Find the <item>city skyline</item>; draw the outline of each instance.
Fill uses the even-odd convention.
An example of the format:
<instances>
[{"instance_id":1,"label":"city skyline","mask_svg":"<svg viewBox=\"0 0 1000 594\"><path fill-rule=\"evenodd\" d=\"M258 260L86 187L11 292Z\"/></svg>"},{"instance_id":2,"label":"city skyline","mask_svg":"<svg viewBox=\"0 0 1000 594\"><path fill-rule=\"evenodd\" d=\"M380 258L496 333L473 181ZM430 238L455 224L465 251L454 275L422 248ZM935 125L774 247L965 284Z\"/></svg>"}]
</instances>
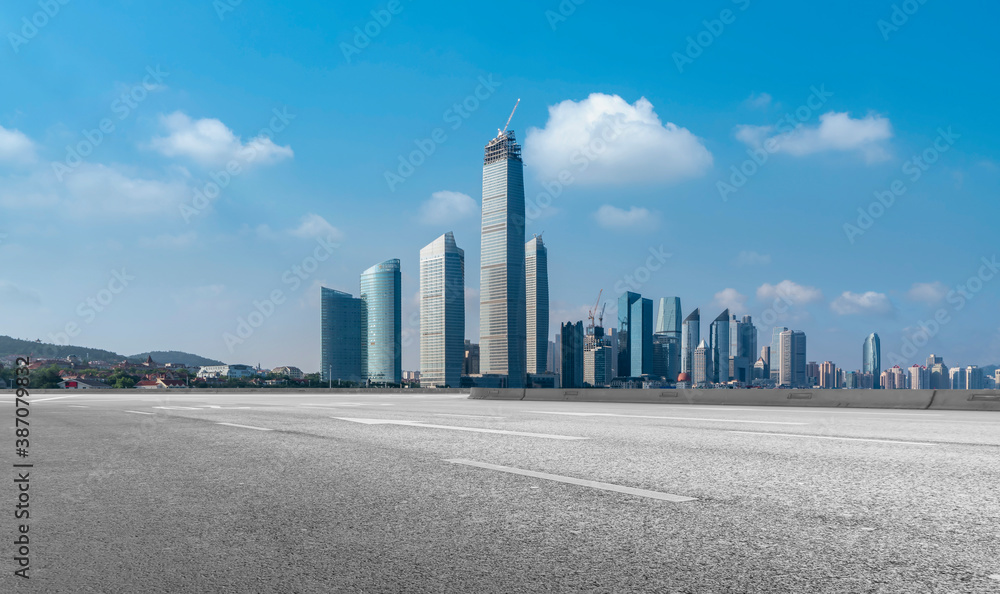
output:
<instances>
[{"instance_id":1,"label":"city skyline","mask_svg":"<svg viewBox=\"0 0 1000 594\"><path fill-rule=\"evenodd\" d=\"M824 15L830 30L816 38L775 6L752 6L691 64L673 60L709 16L695 6L676 7L662 26L583 8L553 27L541 9L480 7L461 24L443 8L408 6L365 48L347 59L342 49L371 18L370 7L345 7L307 17L241 6L220 18L207 6L181 0L175 8L106 6L71 17L69 8L24 45L7 49L10 83L19 93L0 99L0 201L11 215L0 223L0 258L38 263L0 276L1 334L127 352L172 348L221 360L319 370L321 285L354 291L357 274L373 261L401 258L403 368L419 369L419 248L450 229L467 252L467 338L479 342L478 196L482 180L472 157L506 120L517 98L523 99L512 123L525 152L526 238L543 231L550 246L550 338L564 320L582 320L600 288L609 293L609 319L621 288L650 296L680 295L687 307L752 316L762 333L777 325L802 329L810 338L811 356L856 369L859 340L876 331L882 340L882 368L906 367L937 351L954 363L985 365L1000 363L1000 336L992 217L999 178L995 122L971 115L988 112L988 94L969 82L982 63L947 42L916 77L910 57L924 53L929 23L946 23L957 41L983 34L955 7L937 6L886 39L873 24L887 16L875 5ZM851 35L850 51L870 57L862 62L813 50L809 69L790 68L780 55L740 50L755 45L752 22L785 23L768 47L828 48L829 31ZM469 24L504 18L525 24L526 38L500 55L466 32ZM587 26L624 27L659 44L652 53L632 38L608 51L588 44ZM130 10L142 10L162 31L120 31L112 25ZM303 47L282 40L310 38L318 28L334 40ZM40 75L66 81L60 90L32 84ZM156 334L129 332L152 317L159 322ZM20 16L7 15L0 22L7 31L20 31ZM182 45L164 35L177 26L190 33ZM947 91L920 82L937 77L951 81ZM429 27L459 31L430 41ZM590 148L603 132L610 140L604 151ZM923 243L928 228L936 238L933 250ZM358 91L349 99L337 91L346 85ZM915 74L886 80L886 71ZM754 152L770 140L775 152Z\"/></svg>"}]
</instances>

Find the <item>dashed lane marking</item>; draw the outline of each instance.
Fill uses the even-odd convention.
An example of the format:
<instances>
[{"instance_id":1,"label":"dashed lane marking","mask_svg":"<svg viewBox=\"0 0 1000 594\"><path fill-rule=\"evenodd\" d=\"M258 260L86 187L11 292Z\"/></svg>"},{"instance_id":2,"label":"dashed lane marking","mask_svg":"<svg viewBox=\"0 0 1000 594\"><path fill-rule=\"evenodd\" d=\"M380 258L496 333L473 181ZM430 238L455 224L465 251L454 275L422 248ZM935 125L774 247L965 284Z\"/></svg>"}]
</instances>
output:
<instances>
[{"instance_id":1,"label":"dashed lane marking","mask_svg":"<svg viewBox=\"0 0 1000 594\"><path fill-rule=\"evenodd\" d=\"M677 503L695 501L696 498L618 485L614 484L521 469L462 459L446 459L447 462L514 474L598 489Z\"/></svg>"}]
</instances>

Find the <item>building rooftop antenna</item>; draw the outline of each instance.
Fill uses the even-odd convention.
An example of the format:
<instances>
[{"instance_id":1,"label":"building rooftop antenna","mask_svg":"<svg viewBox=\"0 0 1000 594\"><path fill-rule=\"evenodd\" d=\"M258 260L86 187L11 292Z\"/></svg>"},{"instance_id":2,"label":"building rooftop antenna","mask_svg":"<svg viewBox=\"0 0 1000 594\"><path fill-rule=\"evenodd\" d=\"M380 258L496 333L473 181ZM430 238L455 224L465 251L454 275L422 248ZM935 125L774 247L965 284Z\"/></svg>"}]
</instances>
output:
<instances>
[{"instance_id":1,"label":"building rooftop antenna","mask_svg":"<svg viewBox=\"0 0 1000 594\"><path fill-rule=\"evenodd\" d=\"M519 104L520 100L519 97L507 121L503 130L502 131L498 129L498 137L505 135L508 127Z\"/></svg>"}]
</instances>

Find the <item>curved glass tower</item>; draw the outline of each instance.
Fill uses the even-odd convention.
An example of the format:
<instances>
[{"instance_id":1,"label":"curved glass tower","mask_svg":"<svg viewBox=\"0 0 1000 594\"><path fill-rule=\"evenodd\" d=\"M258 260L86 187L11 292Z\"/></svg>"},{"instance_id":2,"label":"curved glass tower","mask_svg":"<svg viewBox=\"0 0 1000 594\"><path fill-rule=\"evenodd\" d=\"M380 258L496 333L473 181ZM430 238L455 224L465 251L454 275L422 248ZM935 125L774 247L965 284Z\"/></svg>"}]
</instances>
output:
<instances>
[{"instance_id":1,"label":"curved glass tower","mask_svg":"<svg viewBox=\"0 0 1000 594\"><path fill-rule=\"evenodd\" d=\"M361 300L365 301L366 321L367 378L373 383L401 384L402 380L401 357L401 286L400 260L390 259L373 266L361 274Z\"/></svg>"},{"instance_id":2,"label":"curved glass tower","mask_svg":"<svg viewBox=\"0 0 1000 594\"><path fill-rule=\"evenodd\" d=\"M654 332L657 334L666 334L679 340L681 339L682 316L681 307L681 301L679 297L666 297L659 300L659 305Z\"/></svg>"},{"instance_id":3,"label":"curved glass tower","mask_svg":"<svg viewBox=\"0 0 1000 594\"><path fill-rule=\"evenodd\" d=\"M868 374L872 374L873 380L873 389L880 389L881 362L880 355L880 339L877 333L871 333L865 340L863 347L863 361L862 372Z\"/></svg>"},{"instance_id":4,"label":"curved glass tower","mask_svg":"<svg viewBox=\"0 0 1000 594\"><path fill-rule=\"evenodd\" d=\"M730 318L729 309L725 309L711 324L709 337L711 354L713 365L709 380L714 383L725 383L729 382L730 334Z\"/></svg>"},{"instance_id":5,"label":"curved glass tower","mask_svg":"<svg viewBox=\"0 0 1000 594\"><path fill-rule=\"evenodd\" d=\"M460 387L465 354L465 341L464 251L457 246L452 232L448 232L420 250L420 379L422 387Z\"/></svg>"},{"instance_id":6,"label":"curved glass tower","mask_svg":"<svg viewBox=\"0 0 1000 594\"><path fill-rule=\"evenodd\" d=\"M482 233L481 244L480 339L480 373L506 375L508 388L525 388L527 347L526 340L525 208L522 158L513 131L508 131L491 140L485 147L483 171Z\"/></svg>"}]
</instances>

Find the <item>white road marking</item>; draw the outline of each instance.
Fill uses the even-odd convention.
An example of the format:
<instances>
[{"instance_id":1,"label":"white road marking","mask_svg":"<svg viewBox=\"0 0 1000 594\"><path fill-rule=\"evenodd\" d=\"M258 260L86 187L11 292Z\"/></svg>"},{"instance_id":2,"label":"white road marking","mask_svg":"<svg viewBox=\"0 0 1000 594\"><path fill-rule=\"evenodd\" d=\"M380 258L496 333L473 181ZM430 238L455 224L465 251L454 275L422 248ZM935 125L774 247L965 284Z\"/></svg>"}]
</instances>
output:
<instances>
[{"instance_id":1,"label":"white road marking","mask_svg":"<svg viewBox=\"0 0 1000 594\"><path fill-rule=\"evenodd\" d=\"M124 412L136 414L147 415L155 415L155 413L136 411L130 410L126 410L122 412Z\"/></svg>"},{"instance_id":2,"label":"white road marking","mask_svg":"<svg viewBox=\"0 0 1000 594\"><path fill-rule=\"evenodd\" d=\"M581 416L585 417L592 416L611 417L653 419L678 420L719 422L738 423L769 424L786 425L806 425L809 423L772 421L745 420L714 418L674 417L668 416L631 415L608 413L590 413L547 411L530 411L539 414L545 414L575 416Z\"/></svg>"},{"instance_id":3,"label":"white road marking","mask_svg":"<svg viewBox=\"0 0 1000 594\"><path fill-rule=\"evenodd\" d=\"M795 407L773 406L744 407L724 405L708 406L670 404L666 405L674 410L694 409L709 410L735 410L759 412L779 412L825 414L858 414L904 416L941 416L941 413L905 412L889 412L871 411L871 409L855 408L848 410L830 410L831 407Z\"/></svg>"},{"instance_id":4,"label":"white road marking","mask_svg":"<svg viewBox=\"0 0 1000 594\"><path fill-rule=\"evenodd\" d=\"M229 423L215 423L218 425L222 425L234 427L251 429L255 430L264 431L271 431L274 429L251 426Z\"/></svg>"},{"instance_id":5,"label":"white road marking","mask_svg":"<svg viewBox=\"0 0 1000 594\"><path fill-rule=\"evenodd\" d=\"M303 404L299 406L305 407L320 408L335 408L347 406L393 406L396 404L382 403L330 403L326 405Z\"/></svg>"},{"instance_id":6,"label":"white road marking","mask_svg":"<svg viewBox=\"0 0 1000 594\"><path fill-rule=\"evenodd\" d=\"M926 446L933 446L938 445L933 443L904 441L869 438L859 438L843 437L825 436L801 434L781 433L753 432L749 431L728 431L734 433L791 437L809 438L835 440L863 441L868 442L890 443L907 445Z\"/></svg>"},{"instance_id":7,"label":"white road marking","mask_svg":"<svg viewBox=\"0 0 1000 594\"><path fill-rule=\"evenodd\" d=\"M415 421L401 420L372 419L350 418L330 417L340 420L348 421L371 425L384 424L388 424L428 428L473 432L499 434L565 440L581 440L588 439L585 437L570 436L503 430L429 424Z\"/></svg>"},{"instance_id":8,"label":"white road marking","mask_svg":"<svg viewBox=\"0 0 1000 594\"><path fill-rule=\"evenodd\" d=\"M623 486L619 485L527 470L462 459L446 459L448 463L460 464L525 476L605 490L678 503L683 502L696 501L696 498Z\"/></svg>"},{"instance_id":9,"label":"white road marking","mask_svg":"<svg viewBox=\"0 0 1000 594\"><path fill-rule=\"evenodd\" d=\"M435 413L434 416L456 417L467 418L493 419L503 419L506 417L494 416L470 415L457 414L453 414Z\"/></svg>"},{"instance_id":10,"label":"white road marking","mask_svg":"<svg viewBox=\"0 0 1000 594\"><path fill-rule=\"evenodd\" d=\"M69 407L85 408L89 408L88 406L78 405L66 405Z\"/></svg>"},{"instance_id":11,"label":"white road marking","mask_svg":"<svg viewBox=\"0 0 1000 594\"><path fill-rule=\"evenodd\" d=\"M203 410L200 408L196 407L174 406L156 406L152 408L167 410Z\"/></svg>"},{"instance_id":12,"label":"white road marking","mask_svg":"<svg viewBox=\"0 0 1000 594\"><path fill-rule=\"evenodd\" d=\"M31 402L35 403L48 401L57 400L68 398L72 398L81 397L78 395L71 395L67 396L62 396L40 399L32 399Z\"/></svg>"}]
</instances>

